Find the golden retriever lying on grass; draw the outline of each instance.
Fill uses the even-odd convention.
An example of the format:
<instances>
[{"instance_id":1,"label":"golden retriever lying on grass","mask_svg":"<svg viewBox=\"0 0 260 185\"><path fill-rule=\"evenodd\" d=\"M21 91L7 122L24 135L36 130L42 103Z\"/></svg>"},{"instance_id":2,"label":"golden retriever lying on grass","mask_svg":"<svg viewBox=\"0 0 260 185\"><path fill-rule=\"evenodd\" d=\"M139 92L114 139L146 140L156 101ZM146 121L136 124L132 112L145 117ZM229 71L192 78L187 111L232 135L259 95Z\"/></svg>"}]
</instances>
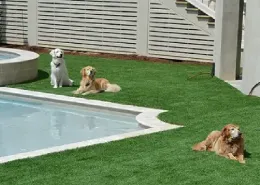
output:
<instances>
[{"instance_id":1,"label":"golden retriever lying on grass","mask_svg":"<svg viewBox=\"0 0 260 185\"><path fill-rule=\"evenodd\" d=\"M239 127L233 124L228 124L221 130L223 131L213 131L209 134L205 140L193 146L193 150L198 151L213 151L217 154L232 160L236 160L240 162L241 163L245 163L244 156L244 139L241 132L240 131Z\"/></svg>"},{"instance_id":2,"label":"golden retriever lying on grass","mask_svg":"<svg viewBox=\"0 0 260 185\"><path fill-rule=\"evenodd\" d=\"M107 79L101 78L95 78L96 71L94 67L90 66L86 66L88 67L84 67L81 71L82 79L80 83L80 87L75 91L72 93L76 94L80 94L84 95L97 93L102 92L117 92L121 90L121 88L116 84L110 84L110 83Z\"/></svg>"}]
</instances>

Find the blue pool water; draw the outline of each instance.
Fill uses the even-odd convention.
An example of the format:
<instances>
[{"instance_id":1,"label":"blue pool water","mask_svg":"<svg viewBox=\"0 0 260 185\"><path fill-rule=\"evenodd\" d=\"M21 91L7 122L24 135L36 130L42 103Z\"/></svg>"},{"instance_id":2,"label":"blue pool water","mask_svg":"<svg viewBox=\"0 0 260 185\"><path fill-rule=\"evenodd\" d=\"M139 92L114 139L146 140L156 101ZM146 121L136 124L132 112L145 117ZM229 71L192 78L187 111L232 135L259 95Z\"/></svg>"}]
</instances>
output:
<instances>
[{"instance_id":1,"label":"blue pool water","mask_svg":"<svg viewBox=\"0 0 260 185\"><path fill-rule=\"evenodd\" d=\"M18 57L19 55L14 53L8 52L6 52L0 51L0 62L6 59L10 59Z\"/></svg>"},{"instance_id":2,"label":"blue pool water","mask_svg":"<svg viewBox=\"0 0 260 185\"><path fill-rule=\"evenodd\" d=\"M50 102L13 97L12 96L0 95L0 157L11 155L23 152L27 152L45 148L67 144L119 134L125 133L133 131L142 130L135 118L135 115L87 108L85 107L71 106L63 104L50 103Z\"/></svg>"}]
</instances>

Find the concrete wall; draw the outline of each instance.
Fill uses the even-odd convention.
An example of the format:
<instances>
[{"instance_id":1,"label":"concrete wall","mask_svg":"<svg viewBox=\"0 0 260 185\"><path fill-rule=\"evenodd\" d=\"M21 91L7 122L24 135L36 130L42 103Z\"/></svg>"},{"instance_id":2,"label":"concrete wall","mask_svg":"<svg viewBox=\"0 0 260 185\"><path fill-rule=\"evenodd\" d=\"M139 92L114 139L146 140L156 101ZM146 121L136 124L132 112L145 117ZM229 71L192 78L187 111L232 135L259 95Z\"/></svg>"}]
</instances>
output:
<instances>
[{"instance_id":1,"label":"concrete wall","mask_svg":"<svg viewBox=\"0 0 260 185\"><path fill-rule=\"evenodd\" d=\"M245 36L244 57L243 73L242 86L242 92L246 94L248 94L253 86L260 81L260 1L258 0L249 0L251 1L247 1L246 12L246 19ZM260 96L260 86L254 90L253 95L255 95Z\"/></svg>"},{"instance_id":2,"label":"concrete wall","mask_svg":"<svg viewBox=\"0 0 260 185\"><path fill-rule=\"evenodd\" d=\"M241 49L242 32L243 16L243 8L244 0L218 0L216 6L216 23L215 34L214 61L216 66L215 71L216 76L224 80L235 80L239 78L240 71Z\"/></svg>"}]
</instances>

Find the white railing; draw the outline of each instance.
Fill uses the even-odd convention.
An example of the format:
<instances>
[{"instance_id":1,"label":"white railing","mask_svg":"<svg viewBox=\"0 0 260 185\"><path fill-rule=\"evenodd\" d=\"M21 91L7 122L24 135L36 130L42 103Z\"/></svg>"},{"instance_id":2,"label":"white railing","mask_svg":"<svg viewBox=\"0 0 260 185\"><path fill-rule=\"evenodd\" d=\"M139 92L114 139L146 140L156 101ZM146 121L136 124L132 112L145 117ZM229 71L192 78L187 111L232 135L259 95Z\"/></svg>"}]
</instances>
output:
<instances>
[{"instance_id":1,"label":"white railing","mask_svg":"<svg viewBox=\"0 0 260 185\"><path fill-rule=\"evenodd\" d=\"M199 9L206 14L210 16L214 19L215 19L215 14L216 4L216 0L185 0L188 2ZM246 7L246 4L247 0L244 0L244 1ZM244 20L245 18L245 9L244 11Z\"/></svg>"},{"instance_id":2,"label":"white railing","mask_svg":"<svg viewBox=\"0 0 260 185\"><path fill-rule=\"evenodd\" d=\"M216 0L185 0L188 2L198 9L214 19L215 19ZM244 34L245 24L246 8L246 4L247 0L244 0L245 5L244 3L243 20L243 26L242 39L242 43L241 44L243 49L244 47Z\"/></svg>"},{"instance_id":3,"label":"white railing","mask_svg":"<svg viewBox=\"0 0 260 185\"><path fill-rule=\"evenodd\" d=\"M200 10L214 19L215 19L215 1L217 0L185 0L188 2L199 9Z\"/></svg>"},{"instance_id":4,"label":"white railing","mask_svg":"<svg viewBox=\"0 0 260 185\"><path fill-rule=\"evenodd\" d=\"M200 1L204 4L206 5L211 9L215 11L216 7L216 0L198 0Z\"/></svg>"}]
</instances>

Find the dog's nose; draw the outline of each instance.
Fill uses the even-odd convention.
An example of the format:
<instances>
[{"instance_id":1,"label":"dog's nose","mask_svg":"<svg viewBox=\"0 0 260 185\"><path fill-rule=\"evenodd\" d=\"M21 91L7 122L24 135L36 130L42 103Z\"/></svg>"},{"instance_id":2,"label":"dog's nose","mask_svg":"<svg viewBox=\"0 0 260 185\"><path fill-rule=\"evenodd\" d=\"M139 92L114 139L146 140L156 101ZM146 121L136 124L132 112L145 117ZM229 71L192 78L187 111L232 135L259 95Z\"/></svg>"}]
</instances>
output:
<instances>
[{"instance_id":1,"label":"dog's nose","mask_svg":"<svg viewBox=\"0 0 260 185\"><path fill-rule=\"evenodd\" d=\"M243 135L241 134L243 133L239 132L239 136Z\"/></svg>"}]
</instances>

